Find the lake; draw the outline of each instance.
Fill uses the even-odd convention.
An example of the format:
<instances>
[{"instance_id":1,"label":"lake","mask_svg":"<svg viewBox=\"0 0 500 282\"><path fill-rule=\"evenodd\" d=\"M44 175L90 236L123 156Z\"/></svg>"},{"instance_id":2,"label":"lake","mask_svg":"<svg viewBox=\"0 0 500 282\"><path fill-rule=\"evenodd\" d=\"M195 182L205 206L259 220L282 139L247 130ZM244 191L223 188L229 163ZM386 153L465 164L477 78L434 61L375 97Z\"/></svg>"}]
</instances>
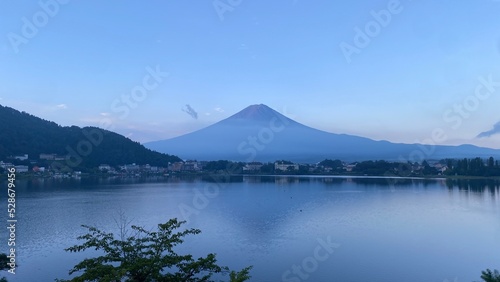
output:
<instances>
[{"instance_id":1,"label":"lake","mask_svg":"<svg viewBox=\"0 0 500 282\"><path fill-rule=\"evenodd\" d=\"M52 281L56 278L68 278L68 271L89 253L68 253L63 249L78 243L76 237L86 233L81 224L96 226L106 231L118 232L116 220L121 212L136 225L152 228L174 217L189 220L185 227L201 229L202 234L189 236L179 252L202 256L212 252L217 253L218 263L236 270L253 264L251 281L266 282L276 281L405 282L478 282L481 270L500 267L500 190L498 181L462 180L458 181L410 179L298 176L294 177L272 176L240 176L216 181L199 177L185 178L172 177L163 179L38 179L17 181L17 253L18 265L16 274L1 273L11 281ZM3 193L0 220L5 227L1 229L0 252L7 252L7 212L6 193Z\"/></svg>"}]
</instances>

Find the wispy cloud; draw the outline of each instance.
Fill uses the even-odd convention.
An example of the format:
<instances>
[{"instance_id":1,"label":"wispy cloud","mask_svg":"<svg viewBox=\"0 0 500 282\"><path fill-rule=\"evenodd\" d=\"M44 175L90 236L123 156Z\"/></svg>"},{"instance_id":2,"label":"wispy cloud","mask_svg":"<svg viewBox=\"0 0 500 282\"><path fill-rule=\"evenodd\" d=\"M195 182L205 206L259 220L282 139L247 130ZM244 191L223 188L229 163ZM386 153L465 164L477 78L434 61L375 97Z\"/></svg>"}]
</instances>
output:
<instances>
[{"instance_id":1,"label":"wispy cloud","mask_svg":"<svg viewBox=\"0 0 500 282\"><path fill-rule=\"evenodd\" d=\"M54 112L62 110L64 110L68 109L68 107L67 105L63 103L64 104L52 105L45 105L40 108L45 112Z\"/></svg>"},{"instance_id":2,"label":"wispy cloud","mask_svg":"<svg viewBox=\"0 0 500 282\"><path fill-rule=\"evenodd\" d=\"M195 119L198 119L198 113L188 104L187 104L184 106L186 107L181 110L185 112Z\"/></svg>"},{"instance_id":3,"label":"wispy cloud","mask_svg":"<svg viewBox=\"0 0 500 282\"><path fill-rule=\"evenodd\" d=\"M493 135L500 134L500 122L497 122L493 127L493 129L480 133L477 137L477 138L481 138L490 137Z\"/></svg>"},{"instance_id":4,"label":"wispy cloud","mask_svg":"<svg viewBox=\"0 0 500 282\"><path fill-rule=\"evenodd\" d=\"M239 50L248 50L249 49L247 45L245 43L241 43L239 47Z\"/></svg>"},{"instance_id":5,"label":"wispy cloud","mask_svg":"<svg viewBox=\"0 0 500 282\"><path fill-rule=\"evenodd\" d=\"M214 110L220 113L223 113L224 111L225 110L220 107L216 107Z\"/></svg>"}]
</instances>

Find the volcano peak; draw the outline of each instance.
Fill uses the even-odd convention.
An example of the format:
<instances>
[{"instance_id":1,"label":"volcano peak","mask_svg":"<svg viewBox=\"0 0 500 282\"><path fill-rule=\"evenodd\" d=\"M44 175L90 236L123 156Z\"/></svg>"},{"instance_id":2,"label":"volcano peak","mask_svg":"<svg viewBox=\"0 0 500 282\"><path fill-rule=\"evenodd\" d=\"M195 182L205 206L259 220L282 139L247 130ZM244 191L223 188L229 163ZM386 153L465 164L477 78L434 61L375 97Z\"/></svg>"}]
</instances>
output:
<instances>
[{"instance_id":1,"label":"volcano peak","mask_svg":"<svg viewBox=\"0 0 500 282\"><path fill-rule=\"evenodd\" d=\"M331 133L312 128L291 119L263 104L254 104L227 118L197 131L181 136L169 139L152 142L145 144L149 149L176 155L186 159L209 160L225 159L235 161L272 161L282 159L300 162L318 162L326 158L357 161L374 159L395 160L405 155L410 155L416 151L421 150L417 144L391 143L387 141L377 141L363 137L344 134ZM433 158L469 157L474 156L500 156L500 150L475 147L436 146Z\"/></svg>"},{"instance_id":2,"label":"volcano peak","mask_svg":"<svg viewBox=\"0 0 500 282\"><path fill-rule=\"evenodd\" d=\"M268 121L275 117L282 116L279 112L276 111L264 104L256 104L248 106L239 112L229 117L228 120L253 120L260 121L264 120Z\"/></svg>"}]
</instances>

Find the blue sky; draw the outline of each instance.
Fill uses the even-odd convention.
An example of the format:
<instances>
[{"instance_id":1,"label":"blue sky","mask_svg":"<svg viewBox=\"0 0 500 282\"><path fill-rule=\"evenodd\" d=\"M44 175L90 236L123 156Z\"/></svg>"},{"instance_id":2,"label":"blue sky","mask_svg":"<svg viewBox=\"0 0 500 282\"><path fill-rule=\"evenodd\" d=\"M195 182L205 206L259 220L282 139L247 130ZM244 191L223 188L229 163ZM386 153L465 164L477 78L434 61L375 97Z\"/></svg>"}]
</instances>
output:
<instances>
[{"instance_id":1,"label":"blue sky","mask_svg":"<svg viewBox=\"0 0 500 282\"><path fill-rule=\"evenodd\" d=\"M263 103L306 125L330 132L353 134L380 140L409 143L419 142L446 144L470 143L500 149L500 135L493 130L500 119L500 25L500 1L491 0L437 1L426 0L380 1L229 0L203 1L72 1L68 0L0 1L0 104L22 110L63 125L96 126L108 122L113 130L140 142L170 138L205 127L231 115L249 105ZM441 129L446 135L445 140L433 140L433 133ZM123 99L132 93L137 97L126 103Z\"/></svg>"}]
</instances>

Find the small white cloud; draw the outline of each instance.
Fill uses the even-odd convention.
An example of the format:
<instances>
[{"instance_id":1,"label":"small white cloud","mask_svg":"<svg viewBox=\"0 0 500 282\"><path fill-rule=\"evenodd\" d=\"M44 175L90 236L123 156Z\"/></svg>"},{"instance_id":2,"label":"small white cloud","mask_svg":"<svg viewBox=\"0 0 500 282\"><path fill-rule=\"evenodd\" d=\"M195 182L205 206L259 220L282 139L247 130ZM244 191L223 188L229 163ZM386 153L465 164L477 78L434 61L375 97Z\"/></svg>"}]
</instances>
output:
<instances>
[{"instance_id":1,"label":"small white cloud","mask_svg":"<svg viewBox=\"0 0 500 282\"><path fill-rule=\"evenodd\" d=\"M102 116L109 116L112 114L105 112L99 114Z\"/></svg>"},{"instance_id":2,"label":"small white cloud","mask_svg":"<svg viewBox=\"0 0 500 282\"><path fill-rule=\"evenodd\" d=\"M205 114L206 116L210 116L211 114L207 112Z\"/></svg>"},{"instance_id":3,"label":"small white cloud","mask_svg":"<svg viewBox=\"0 0 500 282\"><path fill-rule=\"evenodd\" d=\"M220 107L216 107L214 110L220 113L223 113L224 111L225 110Z\"/></svg>"},{"instance_id":4,"label":"small white cloud","mask_svg":"<svg viewBox=\"0 0 500 282\"><path fill-rule=\"evenodd\" d=\"M54 107L58 110L63 110L68 108L66 104L59 104Z\"/></svg>"}]
</instances>

